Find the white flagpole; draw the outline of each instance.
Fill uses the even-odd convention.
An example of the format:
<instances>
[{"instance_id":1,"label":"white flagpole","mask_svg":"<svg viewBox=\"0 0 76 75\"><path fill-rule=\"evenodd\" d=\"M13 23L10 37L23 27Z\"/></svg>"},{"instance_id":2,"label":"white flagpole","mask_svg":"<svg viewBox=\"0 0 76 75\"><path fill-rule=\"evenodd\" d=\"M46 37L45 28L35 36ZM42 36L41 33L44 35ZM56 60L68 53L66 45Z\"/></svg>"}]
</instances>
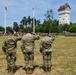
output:
<instances>
[{"instance_id":1,"label":"white flagpole","mask_svg":"<svg viewBox=\"0 0 76 75\"><path fill-rule=\"evenodd\" d=\"M34 8L32 8L33 12L33 31L35 34L35 12Z\"/></svg>"},{"instance_id":2,"label":"white flagpole","mask_svg":"<svg viewBox=\"0 0 76 75\"><path fill-rule=\"evenodd\" d=\"M6 10L4 5L4 20L5 30L5 34L6 32Z\"/></svg>"}]
</instances>

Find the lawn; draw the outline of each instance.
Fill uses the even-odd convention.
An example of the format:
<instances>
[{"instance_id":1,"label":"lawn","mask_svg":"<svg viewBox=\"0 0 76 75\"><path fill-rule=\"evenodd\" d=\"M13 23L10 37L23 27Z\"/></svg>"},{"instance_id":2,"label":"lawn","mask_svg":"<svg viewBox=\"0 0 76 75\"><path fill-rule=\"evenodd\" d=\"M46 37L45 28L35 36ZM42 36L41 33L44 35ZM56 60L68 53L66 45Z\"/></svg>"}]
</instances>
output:
<instances>
[{"instance_id":1,"label":"lawn","mask_svg":"<svg viewBox=\"0 0 76 75\"><path fill-rule=\"evenodd\" d=\"M52 45L52 51L53 49L52 54L52 62L51 60L52 64L52 69L50 73L49 72L48 75L76 75L76 37L72 37L58 36L55 40ZM43 62L42 61L42 56L39 51L39 49L41 38L40 40L36 40L35 45L35 54L34 54L35 56L34 61L35 65L38 65L38 67L36 67L33 74L31 75L47 75L48 74L44 72L40 67L40 65L41 67ZM22 42L18 41L18 45L17 48L18 46L17 51L17 59L16 64L19 68L20 67L14 74L15 75L27 75L23 69L23 68L25 65L25 64L24 60L23 55L20 48L21 43ZM5 58L6 58L4 53L3 52L1 48L2 44L3 41L5 37L3 36L1 36L0 39L0 75L8 75L6 68L7 67L6 63L7 63Z\"/></svg>"}]
</instances>

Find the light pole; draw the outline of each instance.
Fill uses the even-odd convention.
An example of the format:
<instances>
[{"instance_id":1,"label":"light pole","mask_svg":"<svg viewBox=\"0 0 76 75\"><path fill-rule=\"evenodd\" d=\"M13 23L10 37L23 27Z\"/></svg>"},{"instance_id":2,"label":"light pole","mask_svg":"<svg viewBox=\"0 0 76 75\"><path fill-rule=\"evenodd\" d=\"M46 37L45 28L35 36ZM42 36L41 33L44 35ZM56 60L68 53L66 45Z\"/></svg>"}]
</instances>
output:
<instances>
[{"instance_id":1,"label":"light pole","mask_svg":"<svg viewBox=\"0 0 76 75\"><path fill-rule=\"evenodd\" d=\"M6 11L7 9L4 5L4 20L5 30L5 34L6 32Z\"/></svg>"},{"instance_id":2,"label":"light pole","mask_svg":"<svg viewBox=\"0 0 76 75\"><path fill-rule=\"evenodd\" d=\"M35 12L34 8L32 8L33 12L33 31L35 34Z\"/></svg>"}]
</instances>

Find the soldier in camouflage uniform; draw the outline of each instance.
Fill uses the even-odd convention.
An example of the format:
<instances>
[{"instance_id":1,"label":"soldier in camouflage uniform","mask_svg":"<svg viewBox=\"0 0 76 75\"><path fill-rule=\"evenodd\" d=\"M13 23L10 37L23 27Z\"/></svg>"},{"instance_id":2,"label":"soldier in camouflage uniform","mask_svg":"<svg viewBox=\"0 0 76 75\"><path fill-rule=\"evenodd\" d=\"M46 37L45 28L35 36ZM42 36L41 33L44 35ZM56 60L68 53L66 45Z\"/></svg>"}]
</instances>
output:
<instances>
[{"instance_id":1,"label":"soldier in camouflage uniform","mask_svg":"<svg viewBox=\"0 0 76 75\"><path fill-rule=\"evenodd\" d=\"M15 67L16 55L16 54L17 40L20 38L18 37L13 36L14 33L13 30L9 30L7 34L9 35L7 37L4 41L2 47L3 50L6 55L7 65L8 72L13 72Z\"/></svg>"},{"instance_id":2,"label":"soldier in camouflage uniform","mask_svg":"<svg viewBox=\"0 0 76 75\"><path fill-rule=\"evenodd\" d=\"M45 36L41 41L40 46L40 51L43 57L43 67L44 71L47 71L45 72L49 71L50 73L51 69L51 62L52 54L51 56L52 52L52 48L51 50L53 40L49 35L47 32Z\"/></svg>"},{"instance_id":3,"label":"soldier in camouflage uniform","mask_svg":"<svg viewBox=\"0 0 76 75\"><path fill-rule=\"evenodd\" d=\"M26 68L26 73L30 73L29 74L33 73L34 65L34 52L35 40L39 39L39 36L31 34L31 30L29 29L27 29L26 36L25 34L22 38L22 42L21 49L24 55L24 60L26 61L25 70Z\"/></svg>"}]
</instances>

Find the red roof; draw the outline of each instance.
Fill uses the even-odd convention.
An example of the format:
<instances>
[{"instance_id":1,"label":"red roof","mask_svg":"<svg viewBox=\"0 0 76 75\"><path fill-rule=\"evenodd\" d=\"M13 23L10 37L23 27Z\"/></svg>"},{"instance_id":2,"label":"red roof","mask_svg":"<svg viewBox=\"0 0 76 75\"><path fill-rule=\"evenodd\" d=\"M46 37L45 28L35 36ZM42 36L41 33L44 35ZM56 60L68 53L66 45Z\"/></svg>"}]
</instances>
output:
<instances>
[{"instance_id":1,"label":"red roof","mask_svg":"<svg viewBox=\"0 0 76 75\"><path fill-rule=\"evenodd\" d=\"M68 7L71 9L69 5L67 3L64 5L60 6L58 10L60 10L64 9Z\"/></svg>"}]
</instances>

